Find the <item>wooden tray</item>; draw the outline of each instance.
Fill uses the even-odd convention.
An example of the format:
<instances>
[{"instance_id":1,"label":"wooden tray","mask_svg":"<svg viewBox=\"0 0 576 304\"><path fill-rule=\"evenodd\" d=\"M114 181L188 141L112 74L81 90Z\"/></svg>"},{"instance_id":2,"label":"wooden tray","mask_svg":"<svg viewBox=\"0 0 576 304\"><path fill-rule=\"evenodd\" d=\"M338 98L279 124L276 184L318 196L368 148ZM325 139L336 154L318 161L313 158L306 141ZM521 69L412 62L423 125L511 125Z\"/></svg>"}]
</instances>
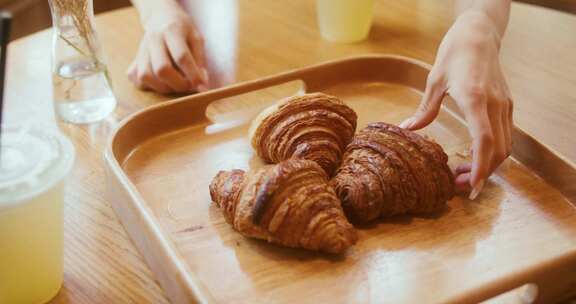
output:
<instances>
[{"instance_id":1,"label":"wooden tray","mask_svg":"<svg viewBox=\"0 0 576 304\"><path fill-rule=\"evenodd\" d=\"M261 165L248 144L246 123L264 106L282 96L297 93L293 81L301 80L308 92L321 91L340 97L358 112L360 128L373 121L399 122L415 111L429 70L429 65L410 59L394 56L363 56L330 62L163 103L146 109L127 118L111 138L105 154L111 202L128 232L172 301L176 303L198 302L241 303L430 303L444 302L473 303L488 299L527 283L533 283L539 287L538 301L547 302L563 299L576 289L576 167L517 128L513 134L514 146L513 156L493 175L476 202L454 197L445 213L434 217L401 217L380 221L370 226L359 228L360 242L343 256L337 257L278 247L261 241L244 238L233 230L210 200L208 186L213 176L221 169L247 168ZM421 132L436 139L449 154L451 167L465 161L459 153L468 149L470 141L466 129L451 99L447 101L437 120Z\"/></svg>"}]
</instances>

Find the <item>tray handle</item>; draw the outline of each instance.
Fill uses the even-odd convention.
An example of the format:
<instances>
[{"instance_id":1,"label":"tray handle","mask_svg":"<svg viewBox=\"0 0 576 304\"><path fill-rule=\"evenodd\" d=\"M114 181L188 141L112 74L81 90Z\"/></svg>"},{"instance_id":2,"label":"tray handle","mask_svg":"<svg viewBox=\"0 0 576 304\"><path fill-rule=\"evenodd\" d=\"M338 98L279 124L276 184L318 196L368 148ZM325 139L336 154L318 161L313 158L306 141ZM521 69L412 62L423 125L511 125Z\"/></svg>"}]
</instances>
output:
<instances>
[{"instance_id":1,"label":"tray handle","mask_svg":"<svg viewBox=\"0 0 576 304\"><path fill-rule=\"evenodd\" d=\"M260 89L229 97L215 100L208 105L205 111L205 115L213 124L206 127L206 134L215 133L241 125L248 124L261 112L268 107L277 103L277 101L291 96L304 94L306 90L305 82L299 79L264 87Z\"/></svg>"}]
</instances>

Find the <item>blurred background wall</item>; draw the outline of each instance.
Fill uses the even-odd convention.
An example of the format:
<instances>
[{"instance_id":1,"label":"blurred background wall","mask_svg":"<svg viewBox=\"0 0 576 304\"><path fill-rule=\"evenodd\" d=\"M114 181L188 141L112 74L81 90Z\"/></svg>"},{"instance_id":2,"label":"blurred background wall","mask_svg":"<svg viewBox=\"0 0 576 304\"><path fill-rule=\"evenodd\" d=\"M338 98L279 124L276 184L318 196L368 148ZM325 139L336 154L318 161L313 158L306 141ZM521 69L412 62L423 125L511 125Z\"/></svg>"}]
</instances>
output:
<instances>
[{"instance_id":1,"label":"blurred background wall","mask_svg":"<svg viewBox=\"0 0 576 304\"><path fill-rule=\"evenodd\" d=\"M48 4L48 0L0 0L0 9L8 10L13 14L13 18L12 30L10 39L13 40L40 30L47 28L51 26L51 18ZM130 4L129 0L94 0L94 7L95 13L99 13L131 5Z\"/></svg>"},{"instance_id":2,"label":"blurred background wall","mask_svg":"<svg viewBox=\"0 0 576 304\"><path fill-rule=\"evenodd\" d=\"M11 40L13 40L40 30L47 28L51 26L50 14L48 4L48 0L0 0L0 9L5 9L11 12L14 17L12 29ZM576 14L576 0L519 0L519 2L524 2L543 6ZM130 5L129 0L93 0L96 14ZM424 0L427 1L443 1L441 0ZM280 0L283 1L290 1L288 0Z\"/></svg>"},{"instance_id":3,"label":"blurred background wall","mask_svg":"<svg viewBox=\"0 0 576 304\"><path fill-rule=\"evenodd\" d=\"M517 2L523 2L542 6L562 11L568 12L574 14L576 14L576 0L520 0Z\"/></svg>"}]
</instances>

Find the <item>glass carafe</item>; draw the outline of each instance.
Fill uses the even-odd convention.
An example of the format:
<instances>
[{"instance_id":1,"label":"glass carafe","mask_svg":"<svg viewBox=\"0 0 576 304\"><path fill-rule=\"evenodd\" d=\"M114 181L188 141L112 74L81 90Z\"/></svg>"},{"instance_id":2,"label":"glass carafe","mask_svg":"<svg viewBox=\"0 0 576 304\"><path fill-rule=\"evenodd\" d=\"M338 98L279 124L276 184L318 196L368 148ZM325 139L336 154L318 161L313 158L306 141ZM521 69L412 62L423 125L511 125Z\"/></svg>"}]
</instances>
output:
<instances>
[{"instance_id":1,"label":"glass carafe","mask_svg":"<svg viewBox=\"0 0 576 304\"><path fill-rule=\"evenodd\" d=\"M92 0L49 0L53 23L53 47L52 54L53 96L56 113L63 120L74 123L93 123L105 118L116 108L116 100L111 89L107 68L94 25L93 5Z\"/></svg>"}]
</instances>

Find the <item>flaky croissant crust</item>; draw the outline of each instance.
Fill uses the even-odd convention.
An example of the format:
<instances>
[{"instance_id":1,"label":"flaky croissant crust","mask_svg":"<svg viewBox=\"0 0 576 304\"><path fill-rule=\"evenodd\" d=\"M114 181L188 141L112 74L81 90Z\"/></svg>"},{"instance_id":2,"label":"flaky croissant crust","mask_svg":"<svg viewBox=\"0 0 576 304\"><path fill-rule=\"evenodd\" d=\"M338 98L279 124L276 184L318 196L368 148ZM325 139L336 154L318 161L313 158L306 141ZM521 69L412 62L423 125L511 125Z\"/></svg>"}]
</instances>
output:
<instances>
[{"instance_id":1,"label":"flaky croissant crust","mask_svg":"<svg viewBox=\"0 0 576 304\"><path fill-rule=\"evenodd\" d=\"M291 158L308 159L316 162L331 176L340 163L343 150L352 138L356 129L357 117L355 112L336 97L320 93L312 93L299 96L290 97L263 111L252 123L249 133L251 144L259 156L268 163L276 163Z\"/></svg>"},{"instance_id":2,"label":"flaky croissant crust","mask_svg":"<svg viewBox=\"0 0 576 304\"><path fill-rule=\"evenodd\" d=\"M328 183L328 178L319 165L312 161L292 159L273 165L269 165L257 171L246 173L242 170L224 171L219 172L210 185L210 193L213 201L221 208L228 223L245 236L262 239L289 247L299 247L331 253L341 253L357 241L356 232L345 216L334 191Z\"/></svg>"},{"instance_id":3,"label":"flaky croissant crust","mask_svg":"<svg viewBox=\"0 0 576 304\"><path fill-rule=\"evenodd\" d=\"M356 135L344 153L342 164L334 178L331 182L342 202L343 207L348 217L358 221L365 222L381 217L407 213L418 214L434 212L444 208L445 204L453 195L453 175L447 164L447 156L439 145L415 133L390 124L380 122L370 124Z\"/></svg>"}]
</instances>

